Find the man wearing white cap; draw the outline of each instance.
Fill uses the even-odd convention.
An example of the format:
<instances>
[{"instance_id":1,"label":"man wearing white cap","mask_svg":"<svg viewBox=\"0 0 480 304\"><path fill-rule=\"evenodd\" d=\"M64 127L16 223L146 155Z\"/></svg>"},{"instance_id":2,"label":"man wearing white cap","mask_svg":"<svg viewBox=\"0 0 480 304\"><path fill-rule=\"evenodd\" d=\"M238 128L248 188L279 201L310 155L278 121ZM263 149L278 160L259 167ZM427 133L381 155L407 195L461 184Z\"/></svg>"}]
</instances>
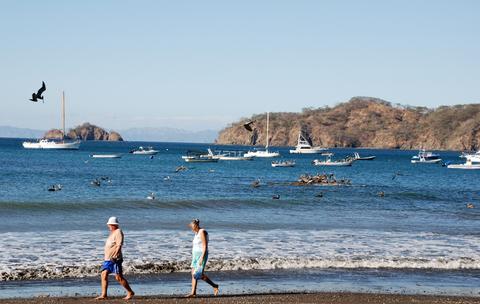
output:
<instances>
[{"instance_id":1,"label":"man wearing white cap","mask_svg":"<svg viewBox=\"0 0 480 304\"><path fill-rule=\"evenodd\" d=\"M104 261L101 268L101 280L102 292L100 296L95 299L99 300L103 300L107 299L108 279L108 275L111 273L115 274L115 279L127 290L127 296L123 299L128 300L132 298L134 294L127 281L124 277L122 271L122 266L123 258L121 248L122 250L124 236L123 233L119 227L119 223L117 217L110 217L107 223L110 233L105 243L104 254L105 254Z\"/></svg>"}]
</instances>

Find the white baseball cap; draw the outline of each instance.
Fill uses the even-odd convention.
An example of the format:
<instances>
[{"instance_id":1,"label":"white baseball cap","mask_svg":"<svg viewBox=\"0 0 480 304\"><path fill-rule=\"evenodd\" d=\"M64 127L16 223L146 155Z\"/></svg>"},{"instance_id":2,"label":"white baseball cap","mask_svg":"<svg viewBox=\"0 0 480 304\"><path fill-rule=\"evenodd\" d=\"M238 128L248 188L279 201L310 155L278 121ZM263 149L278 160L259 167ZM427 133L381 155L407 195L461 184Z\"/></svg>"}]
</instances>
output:
<instances>
[{"instance_id":1,"label":"white baseball cap","mask_svg":"<svg viewBox=\"0 0 480 304\"><path fill-rule=\"evenodd\" d=\"M117 217L110 217L108 220L107 225L117 225L117 226L119 225L119 221L118 221Z\"/></svg>"}]
</instances>

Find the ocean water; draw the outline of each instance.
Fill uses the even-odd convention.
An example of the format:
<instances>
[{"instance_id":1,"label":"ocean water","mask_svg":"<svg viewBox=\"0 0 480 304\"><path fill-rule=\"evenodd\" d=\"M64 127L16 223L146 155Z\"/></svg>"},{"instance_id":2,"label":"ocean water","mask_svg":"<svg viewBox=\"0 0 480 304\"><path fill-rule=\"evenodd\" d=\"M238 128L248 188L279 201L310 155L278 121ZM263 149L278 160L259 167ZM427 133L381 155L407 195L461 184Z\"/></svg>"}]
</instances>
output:
<instances>
[{"instance_id":1,"label":"ocean water","mask_svg":"<svg viewBox=\"0 0 480 304\"><path fill-rule=\"evenodd\" d=\"M174 143L85 142L79 151L47 151L22 149L20 139L0 139L0 289L17 290L21 286L26 294L35 294L36 283L68 286L72 280L89 280L98 277L98 269L102 259L103 243L108 234L105 224L109 216L118 216L126 237L124 251L126 273L143 283L145 276L177 276L188 271L192 234L186 226L192 218L199 218L210 234L210 257L208 269L231 281L235 273L251 274L254 279L260 272L266 279L281 273L285 278L282 290L299 290L303 285L309 290L329 290L326 286L350 286L359 281L379 282L385 272L399 283L415 276L415 284L433 284L436 276L441 284L430 288L435 293L478 295L480 283L480 172L448 169L439 165L412 165L409 160L416 151L332 149L337 158L357 151L362 155L377 155L375 161L356 161L352 167L324 168L310 165L315 156L288 154L288 148L278 148L285 159L295 159L298 165L293 168L271 168L269 159L257 159L253 161L186 164L180 157L189 149L242 149L246 148ZM290 185L303 173L334 173L337 178L351 179L351 186L294 186ZM161 151L155 158L128 154L129 150L138 145L152 145ZM125 153L121 159L90 159L90 153ZM445 161L462 162L458 152L439 152ZM313 275L325 276L333 280L304 285ZM105 176L111 178L99 187L92 186L90 181ZM47 192L51 184L60 184L64 187L59 192ZM175 173L175 168L180 165L188 166L188 171ZM251 184L256 178L262 182L260 188L252 188ZM156 192L157 200L146 200L150 192ZM361 288L376 290L374 286L362 283ZM467 210L466 203L473 203L477 208ZM258 290L244 282L245 290ZM273 200L271 195L280 195L280 200Z\"/></svg>"}]
</instances>

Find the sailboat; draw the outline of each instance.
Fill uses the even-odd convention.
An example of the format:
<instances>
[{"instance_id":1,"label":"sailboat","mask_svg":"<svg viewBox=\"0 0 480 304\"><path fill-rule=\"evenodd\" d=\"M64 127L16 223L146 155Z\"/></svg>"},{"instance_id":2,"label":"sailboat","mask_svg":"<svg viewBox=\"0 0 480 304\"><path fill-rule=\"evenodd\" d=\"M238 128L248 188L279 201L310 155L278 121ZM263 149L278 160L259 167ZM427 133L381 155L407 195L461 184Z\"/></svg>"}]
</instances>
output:
<instances>
[{"instance_id":1,"label":"sailboat","mask_svg":"<svg viewBox=\"0 0 480 304\"><path fill-rule=\"evenodd\" d=\"M25 149L50 149L71 150L78 150L81 142L78 140L73 141L69 140L65 140L65 133L66 135L65 128L65 92L62 92L62 128L63 132L62 136L62 140L41 139L37 141L33 142L29 141L26 141L22 144Z\"/></svg>"},{"instance_id":2,"label":"sailboat","mask_svg":"<svg viewBox=\"0 0 480 304\"><path fill-rule=\"evenodd\" d=\"M277 151L273 152L269 151L269 112L267 112L266 136L266 145L264 150L257 150L249 151L243 155L245 156L243 157L251 157L268 158L279 157L280 153Z\"/></svg>"}]
</instances>

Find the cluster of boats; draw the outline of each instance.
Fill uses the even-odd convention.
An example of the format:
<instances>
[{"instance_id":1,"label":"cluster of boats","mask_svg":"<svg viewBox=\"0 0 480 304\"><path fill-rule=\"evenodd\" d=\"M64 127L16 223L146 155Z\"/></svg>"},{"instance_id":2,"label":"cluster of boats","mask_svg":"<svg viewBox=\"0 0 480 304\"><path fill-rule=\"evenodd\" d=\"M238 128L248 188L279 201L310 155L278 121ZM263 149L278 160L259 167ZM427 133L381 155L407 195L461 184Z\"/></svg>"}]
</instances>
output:
<instances>
[{"instance_id":1,"label":"cluster of boats","mask_svg":"<svg viewBox=\"0 0 480 304\"><path fill-rule=\"evenodd\" d=\"M447 168L452 169L457 169L476 170L480 169L480 150L475 153L462 153L459 157L466 159L465 163L461 164L444 164ZM423 149L419 151L418 155L413 156L410 163L417 164L437 164L443 162L439 154L427 151Z\"/></svg>"},{"instance_id":2,"label":"cluster of boats","mask_svg":"<svg viewBox=\"0 0 480 304\"><path fill-rule=\"evenodd\" d=\"M256 149L245 152L239 151L222 151L215 153L209 148L207 153L200 151L189 151L181 158L187 162L206 162L231 161L248 161L257 158L274 158L282 156L278 151L271 151L269 148L269 113L267 113L266 120L266 141L264 149ZM341 159L333 160L333 153L329 152L324 147L314 146L302 132L299 132L297 144L293 149L289 150L289 154L321 154L325 159L316 159L311 162L316 166L351 166L355 161L368 160L373 160L376 156L370 156L362 157L356 152L351 156ZM41 139L37 141L26 141L22 144L25 149L31 149L79 150L81 144L81 140L70 140L65 137L65 95L63 91L61 100L62 110L62 128L63 134L62 139L57 140L49 139ZM473 153L465 153L460 156L466 160L464 164L443 164L450 169L480 169L480 151ZM421 149L419 153L411 158L411 163L416 164L437 164L443 162L439 154ZM152 158L160 152L152 147L145 147L141 146L128 152L135 155L146 155ZM292 160L272 161L272 167L294 167L297 163ZM122 153L108 154L103 153L101 154L91 154L90 157L94 158L113 159L122 157Z\"/></svg>"}]
</instances>

